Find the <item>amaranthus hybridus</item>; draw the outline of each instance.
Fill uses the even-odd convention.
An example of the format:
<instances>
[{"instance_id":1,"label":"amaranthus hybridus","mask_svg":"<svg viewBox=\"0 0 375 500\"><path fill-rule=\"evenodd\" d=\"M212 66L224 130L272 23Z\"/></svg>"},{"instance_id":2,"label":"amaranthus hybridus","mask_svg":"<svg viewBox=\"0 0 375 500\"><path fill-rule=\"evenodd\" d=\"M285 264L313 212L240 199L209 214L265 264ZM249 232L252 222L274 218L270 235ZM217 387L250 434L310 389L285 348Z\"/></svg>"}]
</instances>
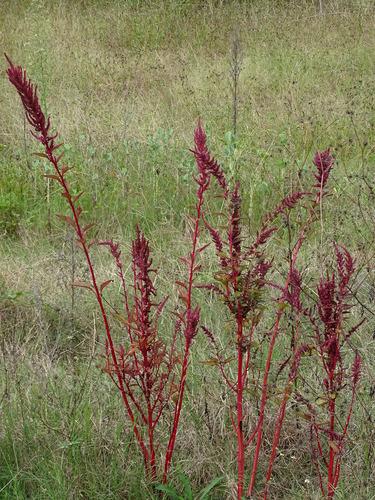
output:
<instances>
[{"instance_id":1,"label":"amaranthus hybridus","mask_svg":"<svg viewBox=\"0 0 375 500\"><path fill-rule=\"evenodd\" d=\"M306 312L313 328L318 356L323 370L322 389L325 396L321 397L320 406L321 410L326 410L328 423L318 422L317 417L321 418L321 411L317 412L309 401L300 394L297 394L299 401L308 407L311 417L311 443L313 460L318 474L322 494L327 498L333 498L340 475L341 460L346 437L353 409L354 399L360 376L361 357L355 353L351 376L346 376L343 362L344 348L348 343L351 336L363 323L364 319L354 327L347 329L348 313L352 306L347 300L350 296L349 283L355 269L355 262L346 248L335 243L336 263L337 272L333 271L331 275L327 272L326 277L321 279L317 287L318 299L317 307L318 317L310 310ZM341 399L347 388L347 381L351 377L351 401L345 424L339 422L337 415ZM326 470L327 478L325 487L322 469ZM327 441L327 449L324 449L323 440Z\"/></svg>"},{"instance_id":2,"label":"amaranthus hybridus","mask_svg":"<svg viewBox=\"0 0 375 500\"><path fill-rule=\"evenodd\" d=\"M116 262L124 296L125 316L118 313L112 315L123 324L128 334L125 345L126 349L121 343L116 350L118 364L114 364L107 341L104 355L105 363L101 368L108 373L118 388L118 375L122 379L127 397L131 402L135 412L138 416L138 427L143 436L144 442L148 441L144 455L145 465L147 474L153 478L157 475L156 460L155 428L170 398L174 396L176 390L174 384L175 375L174 368L179 359L178 355L174 352L175 338L173 339L172 348L168 354L166 344L158 338L158 319L168 298L156 303L157 292L153 284L151 277L157 270L151 269L152 261L150 257L149 244L137 226L137 236L132 245L133 293L133 304L129 304L129 298L118 244L106 241L98 244L108 245ZM156 311L152 320L153 310Z\"/></svg>"},{"instance_id":3,"label":"amaranthus hybridus","mask_svg":"<svg viewBox=\"0 0 375 500\"><path fill-rule=\"evenodd\" d=\"M102 242L101 245L108 245L117 265L124 296L125 314L113 314L126 328L128 337L124 343L115 348L111 329L102 296L105 287L111 284L111 279L99 284L96 278L89 251L97 241L88 242L87 235L94 223L83 226L80 218L82 210L78 202L83 192L73 197L65 177L71 167L61 164L62 154L56 156L56 152L62 144L54 145L58 134L49 135L50 120L45 117L38 100L37 87L32 86L21 66L15 67L9 58L5 56L10 66L7 71L10 82L14 85L21 98L27 120L34 129L31 133L45 147L45 153L36 153L51 163L56 173L44 176L58 182L62 188L62 195L67 201L73 217L58 214L58 217L73 227L77 237L76 244L84 254L90 271L91 283L76 282L71 285L85 288L93 292L99 305L106 333L105 364L102 368L108 373L121 393L136 437L142 449L147 476L154 479L157 473L156 454L159 444L155 444L155 428L167 404L171 401L174 405L174 415L167 447L165 453L163 478L165 483L172 457L182 405L191 345L198 331L200 310L192 304L192 291L195 275L201 266L197 263L198 254L206 247L198 247L199 224L203 214L204 195L210 184L210 172L199 168L199 176L194 178L198 186L195 217L190 218L193 225L192 233L192 249L188 256L180 258L188 265L187 279L178 282L183 309L181 313L175 313L178 318L169 347L158 338L158 319L167 299L155 304L156 291L151 278L154 271L151 267L152 261L149 255L149 243L137 227L137 236L132 245L133 279L133 305L130 304L119 247L111 241ZM185 346L181 355L177 351L177 335L182 329ZM181 372L178 378L177 364L181 364ZM199 142L199 131L194 138ZM152 310L156 313L152 320Z\"/></svg>"},{"instance_id":4,"label":"amaranthus hybridus","mask_svg":"<svg viewBox=\"0 0 375 500\"><path fill-rule=\"evenodd\" d=\"M214 346L216 357L209 362L217 365L235 401L230 414L238 445L238 468L237 497L243 498L245 486L245 453L255 439L255 446L248 495L253 496L263 438L263 432L267 402L277 393L282 394L265 483L262 495L266 499L288 400L291 396L301 358L317 350L325 374L322 382L325 395L323 407L328 411L329 424L318 423L318 413L304 396L297 392L297 400L307 405L310 412L312 454L323 494L332 499L339 480L342 454L360 375L361 357L356 354L352 370L352 391L350 408L343 429L337 430L337 409L339 397L347 385L343 360L343 347L362 322L343 334L348 310L349 281L354 272L354 262L345 247L335 244L337 271L321 280L317 288L318 299L317 312L304 308L301 300L302 278L296 267L296 260L303 241L323 198L333 162L328 150L315 155L313 162L316 167L314 193L298 192L286 197L266 218L251 244L245 245L241 216L241 200L238 182L233 188L228 184L221 166L210 154L200 122L194 136L195 147L193 151L198 167L198 176L193 176L198 188L194 215L189 216L192 246L188 254L180 258L187 267L187 275L177 282L182 307L173 313L177 318L171 335L159 335L159 319L167 300L158 301L153 279L156 270L152 266L149 243L138 227L132 246L132 282L130 287L124 274L119 245L110 240L99 243L108 246L117 266L123 294L123 310L113 312L112 317L119 321L126 333L125 338L115 346L108 316L104 306L103 291L112 281L97 282L89 250L97 241L87 241L88 233L95 223L82 224L79 200L83 192L73 197L65 176L71 168L61 163L62 155L55 154L62 144L55 145L56 134L50 134L50 120L45 118L38 100L37 92L20 66L16 68L6 55L9 66L7 73L20 96L32 134L44 146L44 153L36 153L50 162L56 172L44 176L59 183L72 215L57 215L74 228L78 248L84 253L91 275L91 282L76 282L71 285L91 290L99 305L106 334L103 370L109 375L120 392L143 455L147 476L153 480L161 470L165 484L171 463L181 412L192 343L201 327ZM200 309L193 301L193 291L196 274L200 268L198 256L208 245L198 247L198 238L203 226L209 231L218 256L218 269L214 276L215 282L201 287L214 291L228 309L233 336L233 353L228 357L222 355L216 335L200 323ZM289 215L299 200L307 196L312 197L311 207L294 246L285 280L281 285L266 281L274 260L266 258L265 246L277 228L273 224L279 215ZM271 359L281 331L281 321L288 304L294 313L295 328L292 352L281 364L271 381ZM224 232L216 229L205 214L204 201L212 177L217 181L223 202L226 224ZM268 284L279 290L278 307L271 332L264 332L259 329L265 309L264 292ZM248 389L254 389L261 396L258 416L250 429L245 428L246 417L244 396ZM157 467L162 448L156 427L168 405L172 407L172 420L161 467ZM248 377L255 364L259 342L268 348L263 368L263 380L259 385ZM315 346L302 342L300 331L301 316L309 317L315 336ZM284 386L277 385L279 374L289 369ZM231 361L236 361L235 375L230 370ZM327 471L327 483L325 487L322 469Z\"/></svg>"},{"instance_id":5,"label":"amaranthus hybridus","mask_svg":"<svg viewBox=\"0 0 375 500\"><path fill-rule=\"evenodd\" d=\"M268 379L271 367L271 360L276 340L280 332L280 321L285 308L284 303L288 300L293 302L297 311L296 325L301 308L300 299L299 275L295 267L296 259L304 238L306 231L310 225L316 210L325 193L323 189L327 181L333 162L328 151L316 155L314 162L319 172L315 174L319 189L313 200L306 222L297 240L285 284L277 286L282 292L279 302L279 307L273 331L269 336L269 346L261 393L261 403L258 421L250 432L245 429L244 395L249 386L249 375L258 345L255 336L265 308L262 300L267 274L272 266L272 260L267 260L263 249L265 244L277 228L269 225L281 214L286 214L293 209L299 200L310 193L298 192L285 198L266 218L250 247L244 248L244 240L241 224L239 184L231 191L225 177L223 169L209 153L202 130L194 152L199 167L209 172L218 181L224 206L224 212L218 215L226 218L227 223L224 235L212 227L204 215L203 220L212 238L219 260L219 269L214 275L216 283L201 286L217 293L222 302L226 304L232 317L236 355L223 358L215 335L202 325L203 330L213 344L217 357L210 359L210 364L217 364L226 383L236 397L235 416L231 407L231 417L238 444L238 476L237 491L238 499L243 498L244 488L245 451L256 436L256 443L250 483L248 494L253 494L261 444L266 405L272 393ZM292 356L282 364L280 371L290 362L290 372L275 430L274 441L266 482L271 478L272 467L285 413L286 402L294 381L302 354L309 348L305 345L298 345L298 329ZM235 359L237 363L237 376L234 380L229 374L226 365ZM265 498L267 493L267 488L264 493Z\"/></svg>"},{"instance_id":6,"label":"amaranthus hybridus","mask_svg":"<svg viewBox=\"0 0 375 500\"><path fill-rule=\"evenodd\" d=\"M71 285L86 288L93 292L99 305L105 328L108 348L114 365L118 366L118 359L113 342L109 323L102 297L103 289L109 284L110 280L104 282L99 285L96 278L89 251L96 241L88 242L86 238L89 230L95 223L91 223L83 227L80 218L82 210L78 202L83 193L81 192L73 198L71 194L69 185L65 178L66 174L72 168L65 165L60 165L63 153L56 157L55 153L62 144L54 145L58 134L49 135L50 119L46 119L39 103L37 93L37 86L31 84L21 66L15 67L9 58L5 55L10 66L7 71L10 82L14 85L20 97L25 111L27 120L34 129L31 133L45 148L45 153L37 154L47 159L53 166L56 174L47 174L46 177L57 181L62 188L62 195L68 202L73 218L63 215L58 215L58 217L71 225L74 229L77 237L76 244L84 253L91 274L91 283L76 282ZM116 372L117 382L119 388L136 436L140 444L146 462L150 462L151 460L133 413L120 372Z\"/></svg>"}]
</instances>

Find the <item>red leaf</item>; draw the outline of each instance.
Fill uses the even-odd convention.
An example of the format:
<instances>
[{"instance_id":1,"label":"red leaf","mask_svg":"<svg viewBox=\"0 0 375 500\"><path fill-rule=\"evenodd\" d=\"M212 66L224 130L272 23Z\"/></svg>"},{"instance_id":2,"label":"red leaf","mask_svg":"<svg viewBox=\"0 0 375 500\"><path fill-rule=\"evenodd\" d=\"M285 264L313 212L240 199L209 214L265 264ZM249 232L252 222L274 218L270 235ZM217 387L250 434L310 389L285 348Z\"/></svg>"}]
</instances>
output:
<instances>
[{"instance_id":1,"label":"red leaf","mask_svg":"<svg viewBox=\"0 0 375 500\"><path fill-rule=\"evenodd\" d=\"M189 303L189 299L187 293L182 290L180 290L180 294L179 296L186 306L188 307Z\"/></svg>"},{"instance_id":2,"label":"red leaf","mask_svg":"<svg viewBox=\"0 0 375 500\"><path fill-rule=\"evenodd\" d=\"M191 261L185 257L178 257L180 260L188 264L189 265L191 265Z\"/></svg>"},{"instance_id":3,"label":"red leaf","mask_svg":"<svg viewBox=\"0 0 375 500\"><path fill-rule=\"evenodd\" d=\"M71 197L70 193L64 192L62 192L61 195L69 200L71 199Z\"/></svg>"},{"instance_id":4,"label":"red leaf","mask_svg":"<svg viewBox=\"0 0 375 500\"><path fill-rule=\"evenodd\" d=\"M198 219L194 218L188 214L187 215L188 219L194 224L192 225L196 225L197 221L197 220Z\"/></svg>"},{"instance_id":5,"label":"red leaf","mask_svg":"<svg viewBox=\"0 0 375 500\"><path fill-rule=\"evenodd\" d=\"M80 192L73 200L73 204L81 197L84 192L84 191Z\"/></svg>"},{"instance_id":6,"label":"red leaf","mask_svg":"<svg viewBox=\"0 0 375 500\"><path fill-rule=\"evenodd\" d=\"M209 243L200 248L196 251L196 254L198 254L207 248L211 243Z\"/></svg>"},{"instance_id":7,"label":"red leaf","mask_svg":"<svg viewBox=\"0 0 375 500\"><path fill-rule=\"evenodd\" d=\"M76 211L77 217L82 213L82 207L78 206L80 207L77 207Z\"/></svg>"},{"instance_id":8,"label":"red leaf","mask_svg":"<svg viewBox=\"0 0 375 500\"><path fill-rule=\"evenodd\" d=\"M112 313L112 316L116 319L117 319L124 325L128 327L132 327L132 325L128 320L127 322L126 318L121 315L117 313Z\"/></svg>"},{"instance_id":9,"label":"red leaf","mask_svg":"<svg viewBox=\"0 0 375 500\"><path fill-rule=\"evenodd\" d=\"M64 154L64 152L60 154L56 159L56 163L58 163L60 159L61 159Z\"/></svg>"},{"instance_id":10,"label":"red leaf","mask_svg":"<svg viewBox=\"0 0 375 500\"><path fill-rule=\"evenodd\" d=\"M83 236L89 229L95 225L97 224L94 222L92 223L91 223L84 227L84 228L82 231Z\"/></svg>"},{"instance_id":11,"label":"red leaf","mask_svg":"<svg viewBox=\"0 0 375 500\"><path fill-rule=\"evenodd\" d=\"M129 356L135 353L138 348L138 345L133 346L129 351L128 350L127 356Z\"/></svg>"},{"instance_id":12,"label":"red leaf","mask_svg":"<svg viewBox=\"0 0 375 500\"><path fill-rule=\"evenodd\" d=\"M53 147L52 151L54 151L61 147L63 144L64 143L61 143Z\"/></svg>"},{"instance_id":13,"label":"red leaf","mask_svg":"<svg viewBox=\"0 0 375 500\"><path fill-rule=\"evenodd\" d=\"M90 246L92 246L98 243L98 240L97 239L93 240L88 246L88 249L92 247Z\"/></svg>"},{"instance_id":14,"label":"red leaf","mask_svg":"<svg viewBox=\"0 0 375 500\"><path fill-rule=\"evenodd\" d=\"M182 323L183 323L185 327L186 325L186 321L184 317L179 313L175 311L170 311L171 313L172 314L179 318Z\"/></svg>"},{"instance_id":15,"label":"red leaf","mask_svg":"<svg viewBox=\"0 0 375 500\"><path fill-rule=\"evenodd\" d=\"M85 282L77 281L78 282L74 282L70 285L73 287L80 287L88 289L94 293L95 293L95 291L91 284Z\"/></svg>"},{"instance_id":16,"label":"red leaf","mask_svg":"<svg viewBox=\"0 0 375 500\"><path fill-rule=\"evenodd\" d=\"M34 155L39 156L37 157L47 158L48 160L48 156L44 153L35 152Z\"/></svg>"},{"instance_id":17,"label":"red leaf","mask_svg":"<svg viewBox=\"0 0 375 500\"><path fill-rule=\"evenodd\" d=\"M99 365L98 364L98 368L109 374L111 374L111 370L110 367L106 367Z\"/></svg>"},{"instance_id":18,"label":"red leaf","mask_svg":"<svg viewBox=\"0 0 375 500\"><path fill-rule=\"evenodd\" d=\"M183 289L184 287L186 291L187 289L187 285L184 283L180 281L176 281L176 284L183 287Z\"/></svg>"},{"instance_id":19,"label":"red leaf","mask_svg":"<svg viewBox=\"0 0 375 500\"><path fill-rule=\"evenodd\" d=\"M100 293L102 293L103 289L114 280L108 280L104 282L100 285Z\"/></svg>"},{"instance_id":20,"label":"red leaf","mask_svg":"<svg viewBox=\"0 0 375 500\"><path fill-rule=\"evenodd\" d=\"M61 174L63 175L67 172L71 170L72 170L73 167L69 167L64 165L61 170Z\"/></svg>"},{"instance_id":21,"label":"red leaf","mask_svg":"<svg viewBox=\"0 0 375 500\"><path fill-rule=\"evenodd\" d=\"M74 220L67 216L62 215L58 214L57 213L57 217L58 217L62 220L73 226L75 229L76 227Z\"/></svg>"},{"instance_id":22,"label":"red leaf","mask_svg":"<svg viewBox=\"0 0 375 500\"><path fill-rule=\"evenodd\" d=\"M43 174L42 176L46 178L57 180L60 184L61 182L60 178L56 175L52 174Z\"/></svg>"}]
</instances>

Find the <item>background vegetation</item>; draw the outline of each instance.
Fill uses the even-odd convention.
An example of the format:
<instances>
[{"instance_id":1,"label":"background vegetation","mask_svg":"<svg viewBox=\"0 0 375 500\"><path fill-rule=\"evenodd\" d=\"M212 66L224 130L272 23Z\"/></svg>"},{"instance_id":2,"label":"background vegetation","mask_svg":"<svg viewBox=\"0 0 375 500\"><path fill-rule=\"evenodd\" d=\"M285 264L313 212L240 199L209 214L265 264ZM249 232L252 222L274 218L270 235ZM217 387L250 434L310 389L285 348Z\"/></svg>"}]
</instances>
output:
<instances>
[{"instance_id":1,"label":"background vegetation","mask_svg":"<svg viewBox=\"0 0 375 500\"><path fill-rule=\"evenodd\" d=\"M374 241L375 236L374 177L375 155L374 2L369 0L323 0L323 13L317 1L176 1L36 1L3 0L0 12L0 45L16 64L22 64L34 82L38 82L41 103L65 145L65 162L75 167L71 175L77 192L84 188L83 207L97 222L96 231L101 239L117 238L127 256L136 221L151 241L160 295L177 296L175 281L184 269L176 257L185 253L189 239L186 215L194 199L194 158L188 150L193 146L193 132L200 114L208 132L211 150L224 164L229 177L240 179L245 225L254 233L264 215L282 196L312 184L311 160L315 151L330 148L336 159L322 221L318 222L305 247L301 265L306 283L320 275L322 264L333 260L331 240L339 240L358 260L353 296L358 305L352 315L368 317L354 341L366 365L343 460L338 498L375 498L374 473L375 322ZM0 498L153 498L141 466L141 458L116 391L97 367L103 344L103 329L91 298L81 290L72 290L69 283L84 278L88 271L75 249L72 234L55 216L64 206L56 186L40 176L50 167L34 154L36 147L17 96L5 76L6 62L4 58L0 83L0 405ZM186 395L186 407L176 446L171 482L178 487L178 472L183 471L194 487L200 489L220 474L226 475L212 498L231 498L235 479L236 451L232 444L228 399L215 369L198 363L209 358L207 340L200 334L195 344ZM308 424L289 414L272 484L272 498L319 498L314 469L309 459ZM233 133L233 79L231 75L235 34L240 42L241 68L238 90L237 135ZM207 295L199 292L203 307L202 315L210 329L222 330L225 319ZM105 252L96 251L96 270L107 280L116 272ZM287 256L288 230L281 227L273 251L278 258ZM211 270L209 260L202 272L202 283ZM108 300L120 300L115 289ZM168 314L163 319L168 336Z\"/></svg>"}]
</instances>

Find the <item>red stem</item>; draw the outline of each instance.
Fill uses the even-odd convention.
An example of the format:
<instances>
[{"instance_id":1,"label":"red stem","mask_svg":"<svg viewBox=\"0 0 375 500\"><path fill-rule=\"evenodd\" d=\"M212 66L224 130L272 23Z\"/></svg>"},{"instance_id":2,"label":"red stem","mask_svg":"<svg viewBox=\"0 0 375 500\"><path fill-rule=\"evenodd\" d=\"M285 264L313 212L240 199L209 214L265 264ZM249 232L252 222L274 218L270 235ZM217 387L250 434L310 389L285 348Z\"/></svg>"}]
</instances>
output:
<instances>
[{"instance_id":1,"label":"red stem","mask_svg":"<svg viewBox=\"0 0 375 500\"><path fill-rule=\"evenodd\" d=\"M185 337L185 347L181 377L178 390L178 398L176 403L172 430L168 444L165 460L163 483L166 484L168 471L172 458L180 415L181 411L184 392L188 365L189 352L192 339ZM190 268L188 286L188 302L185 313L186 314L187 322L191 311L192 287L193 283L194 267L196 255L196 251L200 220L202 211L202 206L204 202L203 194L205 189L201 184L198 191L199 202L196 206L197 212L195 223L195 227L193 239L193 247L190 256Z\"/></svg>"},{"instance_id":2,"label":"red stem","mask_svg":"<svg viewBox=\"0 0 375 500\"><path fill-rule=\"evenodd\" d=\"M46 140L45 145L46 153L50 162L52 163L59 177L62 186L67 196L68 201L73 214L76 227L76 231L81 243L90 271L92 282L105 326L106 334L114 366L117 368L118 364L116 355L110 331L108 320L97 283L94 271L88 251L79 222L79 218L70 194L68 186L59 168L57 160L48 142ZM127 398L122 378L118 370L116 371L119 387L130 418L132 422L134 432L140 444L146 463L150 460L148 451L138 430L133 413Z\"/></svg>"},{"instance_id":3,"label":"red stem","mask_svg":"<svg viewBox=\"0 0 375 500\"><path fill-rule=\"evenodd\" d=\"M172 457L180 415L182 404L185 385L186 376L188 364L189 346L186 342L183 364L182 372L179 387L178 394L178 398L176 403L172 431L168 444L165 460L164 474L163 479L163 483L166 484L168 472Z\"/></svg>"},{"instance_id":4,"label":"red stem","mask_svg":"<svg viewBox=\"0 0 375 500\"><path fill-rule=\"evenodd\" d=\"M333 498L334 492L334 487L333 483L334 477L335 455L335 452L332 446L330 446L329 460L328 475L328 498ZM335 423L335 400L331 397L329 403L330 417L330 421L331 441L334 433ZM332 386L333 378L330 378L330 395L333 395ZM333 371L332 374L333 377Z\"/></svg>"},{"instance_id":5,"label":"red stem","mask_svg":"<svg viewBox=\"0 0 375 500\"><path fill-rule=\"evenodd\" d=\"M264 416L267 399L268 377L271 365L271 360L276 339L279 332L279 325L283 311L282 305L284 304L286 295L288 289L291 276L299 250L300 250L305 233L310 224L318 204L322 196L322 192L319 191L315 202L299 238L294 252L282 297L280 301L280 306L275 324L272 338L270 344L263 382L260 416L259 417L259 423L257 439L253 465L248 494L251 498L254 489L259 457L260 449L262 441L262 436Z\"/></svg>"},{"instance_id":6,"label":"red stem","mask_svg":"<svg viewBox=\"0 0 375 500\"><path fill-rule=\"evenodd\" d=\"M245 457L244 455L245 451L243 431L243 364L242 341L243 336L242 333L242 316L240 319L238 326L238 365L237 388L237 429L236 429L238 444L238 500L241 500L243 495L244 483L244 461Z\"/></svg>"},{"instance_id":7,"label":"red stem","mask_svg":"<svg viewBox=\"0 0 375 500\"><path fill-rule=\"evenodd\" d=\"M296 329L294 339L294 348L292 364L289 377L289 380L284 392L283 399L279 409L275 432L274 433L273 447L272 448L266 480L266 484L264 492L264 500L266 500L267 496L267 483L271 477L273 464L276 456L277 447L279 443L280 436L285 413L286 404L290 393L291 388L296 376L299 364L299 362L296 358L297 351L298 329L299 312L297 309L296 316Z\"/></svg>"}]
</instances>

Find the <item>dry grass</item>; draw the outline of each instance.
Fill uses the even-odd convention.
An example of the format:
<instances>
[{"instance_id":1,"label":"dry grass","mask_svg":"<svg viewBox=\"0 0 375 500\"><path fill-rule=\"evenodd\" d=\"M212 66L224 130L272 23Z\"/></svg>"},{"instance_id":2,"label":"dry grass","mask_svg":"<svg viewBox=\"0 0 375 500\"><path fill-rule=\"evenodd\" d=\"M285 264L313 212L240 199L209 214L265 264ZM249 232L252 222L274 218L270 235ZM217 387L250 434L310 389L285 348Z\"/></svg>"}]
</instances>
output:
<instances>
[{"instance_id":1,"label":"dry grass","mask_svg":"<svg viewBox=\"0 0 375 500\"><path fill-rule=\"evenodd\" d=\"M185 216L193 199L190 182L183 177L192 170L187 149L192 146L192 132L201 114L210 134L212 150L225 160L225 132L232 129L232 99L229 82L230 37L234 26L240 34L244 58L240 82L238 160L247 223L253 233L260 215L284 194L309 183L311 151L331 146L339 162L331 180L331 195L325 212L324 227L326 243L336 237L358 256L357 296L368 319L366 330L356 341L372 376L375 370L373 249L375 240L372 187L375 135L374 8L371 1L332 1L321 17L316 2L205 2L181 1L141 2L69 2L4 0L0 15L0 44L16 64L23 64L32 80L39 82L42 99L63 141L73 147L68 161L77 166L73 181L86 189L85 211L100 221L98 231L102 240L115 235L122 243L125 257L136 219L151 240L156 265L160 268L157 284L161 294L176 295L175 281L183 270L176 257L184 254L189 237ZM0 142L6 149L0 152L0 197L22 178L30 200L13 240L0 236L0 398L5 425L0 425L0 494L7 498L138 498L153 498L139 470L141 462L115 391L95 367L104 336L91 300L85 293L76 292L72 320L70 239L52 215L50 235L45 227L47 186L38 176L43 165L26 167L23 139L23 118L17 98L5 77L0 79ZM201 338L196 344L187 394L187 409L179 432L172 482L178 483L176 472L183 471L196 487L208 484L216 476L226 474L225 484L213 498L231 498L236 459L229 419L230 402L214 371L198 363L211 355L205 340ZM375 472L373 455L374 385L365 374L343 466L339 498L375 498L371 477ZM283 440L275 468L273 498L313 499L320 498L306 440L307 424L291 414L286 423ZM306 274L306 283L320 275L320 226L308 242L300 264ZM225 320L211 297L205 297L203 306L208 328L221 328ZM96 271L107 280L115 273L104 251L95 255ZM160 152L153 143L159 126L174 133ZM272 251L278 256L287 237L286 227L280 229ZM123 186L111 174L124 165L128 171ZM271 446L273 416L267 423L265 447ZM26 143L30 163L35 146L27 135ZM61 211L60 201L49 201L52 214ZM84 277L86 269L77 259L75 274ZM107 298L119 302L118 290L112 289ZM170 319L166 315L162 322L168 336ZM95 156L88 151L86 143L98 148ZM128 153L122 147L125 138L131 145ZM7 290L23 292L13 299ZM99 206L92 203L96 186ZM328 249L323 256L328 263L332 256ZM213 263L209 260L205 272L210 274ZM112 158L104 161L104 153L112 152ZM169 308L173 309L177 301L171 297ZM265 181L271 192L261 190ZM50 200L56 199L51 187Z\"/></svg>"}]
</instances>

